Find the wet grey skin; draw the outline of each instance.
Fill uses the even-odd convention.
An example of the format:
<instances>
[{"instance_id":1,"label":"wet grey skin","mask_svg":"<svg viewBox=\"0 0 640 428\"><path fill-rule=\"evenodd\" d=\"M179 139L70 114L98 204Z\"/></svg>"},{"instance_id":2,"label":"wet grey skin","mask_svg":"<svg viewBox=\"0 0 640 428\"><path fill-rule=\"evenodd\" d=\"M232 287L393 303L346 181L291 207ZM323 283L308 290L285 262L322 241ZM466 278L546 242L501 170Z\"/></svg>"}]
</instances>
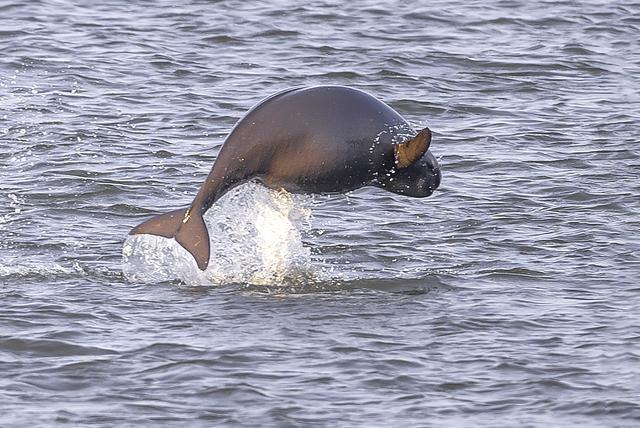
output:
<instances>
[{"instance_id":1,"label":"wet grey skin","mask_svg":"<svg viewBox=\"0 0 640 428\"><path fill-rule=\"evenodd\" d=\"M207 178L189 207L154 217L134 228L129 234L152 234L174 239L192 254L201 270L205 270L209 262L209 235L202 215L222 196L233 187L254 179L271 189L282 189L294 193L315 193L326 194L347 192L363 186L375 186L397 194L415 197L427 197L440 185L441 175L437 161L428 149L431 141L431 131L427 128L416 133L404 119L390 107L366 92L344 86L319 86L307 88L294 88L276 94L260 102L239 120L226 139Z\"/></svg>"}]
</instances>

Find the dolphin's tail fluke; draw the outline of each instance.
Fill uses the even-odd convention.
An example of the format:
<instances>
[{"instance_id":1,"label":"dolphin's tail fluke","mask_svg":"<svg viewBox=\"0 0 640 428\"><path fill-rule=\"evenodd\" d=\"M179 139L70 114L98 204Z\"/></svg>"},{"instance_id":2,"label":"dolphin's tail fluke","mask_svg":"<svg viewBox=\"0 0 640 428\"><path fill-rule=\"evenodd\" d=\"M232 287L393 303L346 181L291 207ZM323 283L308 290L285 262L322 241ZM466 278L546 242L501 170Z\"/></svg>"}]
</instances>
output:
<instances>
[{"instance_id":1,"label":"dolphin's tail fluke","mask_svg":"<svg viewBox=\"0 0 640 428\"><path fill-rule=\"evenodd\" d=\"M130 235L141 234L150 234L169 238L173 238L194 257L198 266L201 270L205 270L208 265L210 253L209 240L209 235L202 215L200 210L188 208L174 211L154 217L137 226L131 230Z\"/></svg>"}]
</instances>

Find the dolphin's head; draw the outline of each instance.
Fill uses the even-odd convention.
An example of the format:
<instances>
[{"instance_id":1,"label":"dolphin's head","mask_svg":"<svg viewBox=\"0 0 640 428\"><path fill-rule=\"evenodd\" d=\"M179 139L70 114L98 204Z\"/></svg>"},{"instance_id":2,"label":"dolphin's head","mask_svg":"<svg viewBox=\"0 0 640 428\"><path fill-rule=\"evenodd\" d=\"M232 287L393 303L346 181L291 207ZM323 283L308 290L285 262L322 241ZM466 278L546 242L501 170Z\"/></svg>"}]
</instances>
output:
<instances>
[{"instance_id":1,"label":"dolphin's head","mask_svg":"<svg viewBox=\"0 0 640 428\"><path fill-rule=\"evenodd\" d=\"M376 184L379 187L397 194L413 197L426 197L431 195L435 189L437 189L441 181L441 173L439 165L436 159L430 151L426 151L423 156L412 164L405 168L395 168L389 173L378 177Z\"/></svg>"}]
</instances>

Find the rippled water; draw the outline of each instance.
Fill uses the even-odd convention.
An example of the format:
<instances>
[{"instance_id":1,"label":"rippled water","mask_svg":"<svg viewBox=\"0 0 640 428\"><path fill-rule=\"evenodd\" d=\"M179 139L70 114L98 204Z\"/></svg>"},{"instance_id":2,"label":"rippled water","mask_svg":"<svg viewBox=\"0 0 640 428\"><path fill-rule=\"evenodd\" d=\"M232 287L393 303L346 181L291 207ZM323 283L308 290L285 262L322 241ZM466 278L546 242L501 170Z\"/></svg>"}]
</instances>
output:
<instances>
[{"instance_id":1,"label":"rippled water","mask_svg":"<svg viewBox=\"0 0 640 428\"><path fill-rule=\"evenodd\" d=\"M640 119L640 5L631 1L547 2L504 1L474 2L271 2L100 2L44 0L0 3L0 375L0 413L5 426L209 426L218 424L296 426L632 426L640 423L640 218L640 152L638 134ZM147 237L143 243L125 242L129 230L148 216L187 205L206 176L228 130L257 100L289 86L339 83L363 89L387 102L416 126L426 124L435 132L432 149L442 164L443 182L434 197L414 200L368 187L343 196L289 197L249 184L228 197L207 220L217 231L219 262L208 277L199 277L172 244Z\"/></svg>"}]
</instances>

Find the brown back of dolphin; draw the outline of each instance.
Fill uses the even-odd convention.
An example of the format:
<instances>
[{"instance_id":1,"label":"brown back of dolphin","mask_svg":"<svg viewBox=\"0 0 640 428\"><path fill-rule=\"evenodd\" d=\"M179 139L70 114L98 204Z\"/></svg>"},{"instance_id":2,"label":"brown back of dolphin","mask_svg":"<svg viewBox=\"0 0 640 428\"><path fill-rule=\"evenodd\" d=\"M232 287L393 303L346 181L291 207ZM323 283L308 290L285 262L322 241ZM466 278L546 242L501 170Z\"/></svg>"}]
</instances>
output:
<instances>
[{"instance_id":1,"label":"brown back of dolphin","mask_svg":"<svg viewBox=\"0 0 640 428\"><path fill-rule=\"evenodd\" d=\"M209 262L210 252L209 235L203 217L203 213L200 206L194 203L191 207L174 211L151 218L134 228L129 234L150 234L174 239L194 257L199 269L205 270ZM424 155L428 149L431 141L431 131L426 127L413 138L403 143L395 145L394 152L396 166L401 169L410 166Z\"/></svg>"}]
</instances>

